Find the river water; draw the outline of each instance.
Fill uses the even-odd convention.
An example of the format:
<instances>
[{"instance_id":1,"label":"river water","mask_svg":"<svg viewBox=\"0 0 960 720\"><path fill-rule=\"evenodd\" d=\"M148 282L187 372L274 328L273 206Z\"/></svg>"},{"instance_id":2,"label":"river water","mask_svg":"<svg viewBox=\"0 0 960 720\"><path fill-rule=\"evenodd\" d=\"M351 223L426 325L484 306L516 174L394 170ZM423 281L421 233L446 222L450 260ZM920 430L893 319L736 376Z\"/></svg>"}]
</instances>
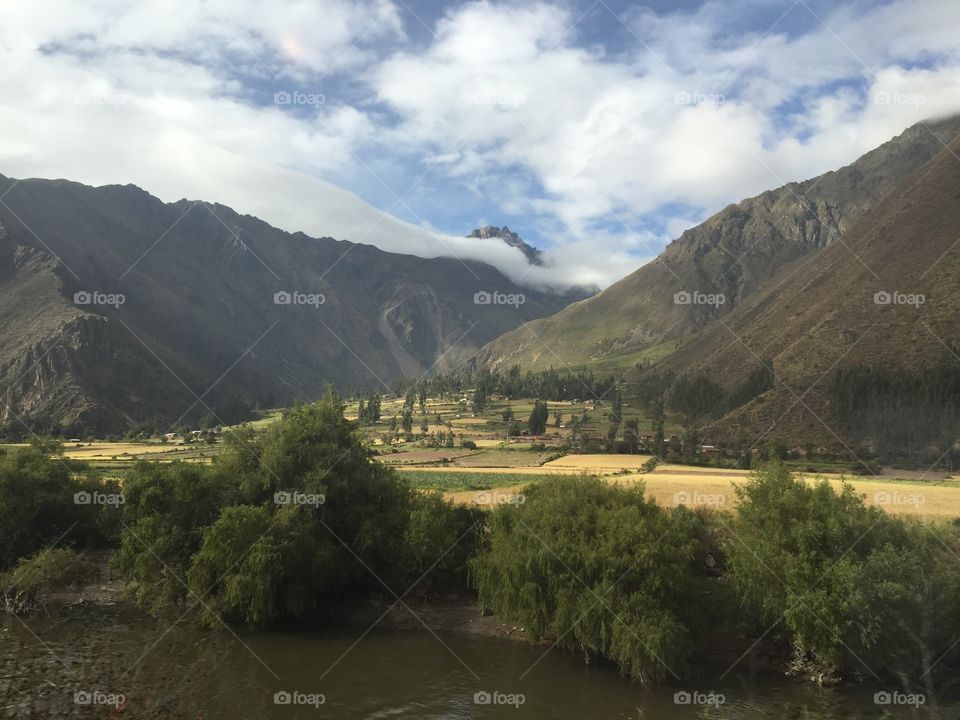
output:
<instances>
[{"instance_id":1,"label":"river water","mask_svg":"<svg viewBox=\"0 0 960 720\"><path fill-rule=\"evenodd\" d=\"M651 689L637 687L608 668L586 667L571 655L510 641L408 631L262 631L200 630L189 622L157 621L127 609L88 609L52 618L5 618L0 629L0 698L3 718L116 718L255 719L340 718L440 720L490 718L581 720L588 718L647 720L789 718L812 720L893 717L957 718L960 706L925 698L923 707L906 696L891 697L891 705L875 704L876 687L819 688L811 684L770 675L754 676L740 667L719 680L722 670L700 679Z\"/></svg>"}]
</instances>

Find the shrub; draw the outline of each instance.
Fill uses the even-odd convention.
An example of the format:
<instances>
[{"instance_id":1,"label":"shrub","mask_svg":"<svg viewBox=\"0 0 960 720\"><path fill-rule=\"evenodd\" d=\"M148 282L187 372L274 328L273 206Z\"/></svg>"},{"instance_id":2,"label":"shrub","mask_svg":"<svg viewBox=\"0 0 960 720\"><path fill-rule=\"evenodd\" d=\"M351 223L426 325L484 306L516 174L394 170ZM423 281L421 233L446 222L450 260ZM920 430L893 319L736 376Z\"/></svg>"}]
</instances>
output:
<instances>
[{"instance_id":1,"label":"shrub","mask_svg":"<svg viewBox=\"0 0 960 720\"><path fill-rule=\"evenodd\" d=\"M203 619L212 624L220 614L238 622L262 624L281 619L318 616L346 595L401 592L427 573L419 589L461 587L467 544L442 555L451 536L459 537L473 521L438 498L418 495L394 470L373 461L351 422L344 419L339 399L330 391L320 403L294 408L261 438L234 436L223 460L212 467L186 465L140 466L129 481L128 521L119 555L120 566L138 581L137 602L155 612L173 602L204 602Z\"/></svg>"},{"instance_id":2,"label":"shrub","mask_svg":"<svg viewBox=\"0 0 960 720\"><path fill-rule=\"evenodd\" d=\"M97 575L97 568L95 564L83 556L69 549L63 548L55 548L42 551L31 557L21 560L4 580L4 586L12 586L19 592L25 593L33 597L40 597L49 593L79 587L94 579Z\"/></svg>"},{"instance_id":3,"label":"shrub","mask_svg":"<svg viewBox=\"0 0 960 720\"><path fill-rule=\"evenodd\" d=\"M8 568L21 558L35 553L42 548L58 541L66 546L99 547L109 544L116 535L120 515L114 506L76 504L74 494L81 491L119 492L116 483L104 485L91 475L83 476L87 469L85 465L68 461L61 456L50 457L60 448L37 443L32 447L0 452L0 570Z\"/></svg>"},{"instance_id":4,"label":"shrub","mask_svg":"<svg viewBox=\"0 0 960 720\"><path fill-rule=\"evenodd\" d=\"M642 488L621 489L594 478L560 477L528 486L523 505L503 506L489 515L489 542L470 564L481 602L503 618L522 624L533 640L552 634L560 647L613 661L623 674L646 684L680 672L709 611L704 608L703 575L696 570L700 528L698 516L683 509L666 510L644 497Z\"/></svg>"},{"instance_id":5,"label":"shrub","mask_svg":"<svg viewBox=\"0 0 960 720\"><path fill-rule=\"evenodd\" d=\"M782 637L793 645L799 658L815 667L838 674L886 675L897 677L913 673L923 665L957 650L950 645L960 629L955 610L960 602L960 571L955 560L959 545L955 529L939 525L935 530L917 521L902 520L866 505L847 484L838 492L824 480L812 486L792 476L782 464L773 464L758 472L739 490L738 520L726 548L733 581L747 608L755 608L764 624L782 621Z\"/></svg>"}]
</instances>

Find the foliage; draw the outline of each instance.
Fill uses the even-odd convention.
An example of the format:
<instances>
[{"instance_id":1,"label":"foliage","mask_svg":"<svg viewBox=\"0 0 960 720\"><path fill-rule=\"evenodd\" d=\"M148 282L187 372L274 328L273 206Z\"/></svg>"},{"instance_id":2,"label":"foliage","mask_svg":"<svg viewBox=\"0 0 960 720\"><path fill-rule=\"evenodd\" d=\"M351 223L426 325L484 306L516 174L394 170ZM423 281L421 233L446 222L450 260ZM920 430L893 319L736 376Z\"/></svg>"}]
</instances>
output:
<instances>
[{"instance_id":1,"label":"foliage","mask_svg":"<svg viewBox=\"0 0 960 720\"><path fill-rule=\"evenodd\" d=\"M345 596L401 592L423 575L418 591L463 587L463 558L458 550L441 557L442 543L455 531L463 535L472 520L439 498L419 495L391 469L375 462L344 414L339 398L331 390L318 404L295 407L260 438L235 436L222 462L210 467L193 465L139 466L128 482L130 496L118 564L137 581L137 601L153 611L175 602L199 603L206 623L214 624L219 618L259 624L281 619L319 616Z\"/></svg>"},{"instance_id":2,"label":"foliage","mask_svg":"<svg viewBox=\"0 0 960 720\"><path fill-rule=\"evenodd\" d=\"M361 399L359 402L358 419L359 424L370 425L378 423L381 417L381 396L376 393L370 393L365 400Z\"/></svg>"},{"instance_id":3,"label":"foliage","mask_svg":"<svg viewBox=\"0 0 960 720\"><path fill-rule=\"evenodd\" d=\"M537 399L534 403L531 413L528 419L528 430L529 434L534 436L541 435L545 432L549 414L547 403L541 400Z\"/></svg>"},{"instance_id":4,"label":"foliage","mask_svg":"<svg viewBox=\"0 0 960 720\"><path fill-rule=\"evenodd\" d=\"M885 459L944 463L948 470L960 467L960 451L955 446L960 424L960 411L956 399L960 393L960 369L952 356L948 355L930 368L918 369L858 365L837 369L831 389L831 406L856 442L868 444Z\"/></svg>"},{"instance_id":5,"label":"foliage","mask_svg":"<svg viewBox=\"0 0 960 720\"><path fill-rule=\"evenodd\" d=\"M932 528L917 521L904 521L867 505L846 485L837 493L826 480L812 486L792 476L783 464L773 464L762 470L738 490L738 521L726 548L732 579L747 607L756 609L765 624L782 620L786 637L804 658L834 672L894 677L915 672L950 650L960 626L955 610L960 602L960 573L955 554L960 545L952 528Z\"/></svg>"},{"instance_id":6,"label":"foliage","mask_svg":"<svg viewBox=\"0 0 960 720\"><path fill-rule=\"evenodd\" d=\"M159 610L184 598L186 588L183 579L193 554L200 549L204 527L214 522L224 508L240 496L240 485L247 460L241 456L224 467L208 467L184 463L162 465L144 462L138 463L131 471L125 484L124 527L116 563L135 583L135 599L141 606L151 610ZM238 447L231 452L239 453Z\"/></svg>"},{"instance_id":7,"label":"foliage","mask_svg":"<svg viewBox=\"0 0 960 720\"><path fill-rule=\"evenodd\" d=\"M96 577L97 569L93 562L72 550L65 548L50 548L42 551L31 557L21 560L3 581L4 587L11 586L17 591L36 598L49 593L79 587Z\"/></svg>"},{"instance_id":8,"label":"foliage","mask_svg":"<svg viewBox=\"0 0 960 720\"><path fill-rule=\"evenodd\" d=\"M58 447L37 443L29 447L0 452L0 570L8 568L18 560L58 541L62 546L102 547L111 543L117 532L119 514L115 506L81 504L75 501L75 494L81 492L118 493L115 483L101 484L85 465L68 461L59 455L49 455L58 451Z\"/></svg>"},{"instance_id":9,"label":"foliage","mask_svg":"<svg viewBox=\"0 0 960 720\"><path fill-rule=\"evenodd\" d=\"M532 639L554 634L560 647L613 660L624 674L647 684L679 672L696 643L695 628L700 629L705 611L696 564L701 527L698 517L684 509L666 510L644 497L642 488L625 489L607 484L596 478L559 477L527 487L523 504L499 507L489 518L489 541L470 565L481 602L503 618L522 624Z\"/></svg>"},{"instance_id":10,"label":"foliage","mask_svg":"<svg viewBox=\"0 0 960 720\"><path fill-rule=\"evenodd\" d=\"M617 382L613 376L599 377L584 369L560 372L552 368L541 372L528 371L524 374L518 365L514 365L504 372L484 368L474 371L460 370L453 373L434 373L427 377L419 378L411 384L409 380L399 380L392 384L391 389L397 396L412 391L439 397L460 396L466 389L473 388L472 402L476 411L483 411L491 395L501 395L508 398L538 397L553 401L572 400L583 398L602 398L612 391Z\"/></svg>"}]
</instances>

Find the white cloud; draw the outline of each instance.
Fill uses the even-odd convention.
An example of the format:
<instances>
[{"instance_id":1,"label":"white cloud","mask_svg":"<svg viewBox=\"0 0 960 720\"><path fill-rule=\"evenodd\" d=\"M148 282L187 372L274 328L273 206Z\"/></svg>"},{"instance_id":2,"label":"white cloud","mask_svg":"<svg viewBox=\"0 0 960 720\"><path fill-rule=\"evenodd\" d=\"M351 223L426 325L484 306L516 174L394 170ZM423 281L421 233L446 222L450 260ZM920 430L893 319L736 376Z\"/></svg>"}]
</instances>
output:
<instances>
[{"instance_id":1,"label":"white cloud","mask_svg":"<svg viewBox=\"0 0 960 720\"><path fill-rule=\"evenodd\" d=\"M576 28L558 39L557 30L574 24L576 13L555 5L524 8L480 2L453 11L437 25L437 40L426 53L397 55L376 67L372 81L380 99L393 107L403 120L391 139L414 146L429 145L435 154L459 152L469 172L506 173L518 165L536 176L544 192L527 198L529 211L561 220L581 242L620 215L627 224L676 202L712 210L771 187L837 168L924 117L960 108L954 36L943 27L960 25L960 4L938 0L901 0L875 9L863 4L834 11L807 33L792 37L777 31L740 32L736 4L709 2L697 12L659 15L646 8L624 18L639 40L637 52L613 58L575 46ZM901 80L899 93L930 93L925 106L878 105L853 85L866 78L872 94ZM934 69L905 71L896 64L913 61L943 55ZM492 43L489 28L510 28L502 44ZM513 103L471 103L477 97L517 98ZM791 99L803 109L786 112L777 107ZM792 12L809 13L800 4ZM460 172L453 160L450 175Z\"/></svg>"},{"instance_id":2,"label":"white cloud","mask_svg":"<svg viewBox=\"0 0 960 720\"><path fill-rule=\"evenodd\" d=\"M454 255L491 262L523 282L609 284L654 254L666 239L729 202L842 165L921 119L960 110L960 53L955 45L960 6L955 0L897 0L875 7L863 1L835 8L803 33L739 27L753 0L709 2L693 13L659 14L645 8L625 15L627 50L585 44L575 23L580 14L561 5L473 2L447 7L425 45L406 36L411 15L387 0L266 2L259 0L151 0L134 4L111 0L7 6L0 30L0 123L4 128L0 172L14 176L66 177L93 184L134 182L168 201L188 197L219 201L283 227L425 256ZM439 234L421 203L418 224L402 222L390 213L411 215L412 200L368 177L370 187L386 199L380 211L326 180L348 178L360 189L368 168L357 158L372 155L410 181L422 177L418 198L441 186L462 190L462 218L498 207L550 232L555 242L547 268L530 268L516 249ZM278 89L325 95L304 107L276 106L269 101ZM809 12L799 3L790 13Z\"/></svg>"}]
</instances>

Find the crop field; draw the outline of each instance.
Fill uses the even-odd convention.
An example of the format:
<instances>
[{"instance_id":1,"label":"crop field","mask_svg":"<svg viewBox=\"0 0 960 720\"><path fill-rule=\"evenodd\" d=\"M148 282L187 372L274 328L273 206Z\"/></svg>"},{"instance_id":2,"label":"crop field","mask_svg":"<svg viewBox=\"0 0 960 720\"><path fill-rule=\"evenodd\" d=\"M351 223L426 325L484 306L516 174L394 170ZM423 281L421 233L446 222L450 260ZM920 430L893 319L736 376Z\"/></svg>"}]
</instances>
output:
<instances>
[{"instance_id":1,"label":"crop field","mask_svg":"<svg viewBox=\"0 0 960 720\"><path fill-rule=\"evenodd\" d=\"M176 462L206 463L222 451L222 445L191 444L181 445L158 443L113 442L104 442L81 443L64 445L63 454L68 459L85 461L99 469L120 469L140 460L163 463Z\"/></svg>"},{"instance_id":2,"label":"crop field","mask_svg":"<svg viewBox=\"0 0 960 720\"><path fill-rule=\"evenodd\" d=\"M425 414L415 408L412 434L391 434L388 419L403 413L403 400L383 399L381 423L358 428L374 450L377 460L396 469L417 488L441 490L454 502L488 507L502 503L529 483L565 475L597 475L612 483L627 485L643 483L648 495L664 505L710 506L728 510L736 507L735 485L748 479L748 470L661 463L648 473L642 468L653 456L642 454L569 454L558 457L557 447L570 436L565 421L587 413L586 429L593 425L598 433L608 423L606 407L590 402L549 402L551 418L546 435L533 440L526 437L508 437L509 424L502 416L508 405L522 428L533 404L531 400L497 400L475 417L460 401L428 399ZM817 468L828 472L809 473L800 460L793 469L809 480L821 477L838 486L845 479L871 504L875 504L892 513L944 519L960 516L960 481L944 475L885 469L881 477L844 476L842 462ZM208 463L223 449L223 443L99 442L65 443L64 454L66 458L85 461L104 472L121 473L135 461ZM423 423L428 427L427 437L453 432L455 447L430 447L420 430ZM275 409L247 426L262 433L283 414ZM358 413L355 402L344 410L347 416ZM553 412L561 413L561 427L555 425ZM635 414L642 426L646 418ZM624 417L630 417L630 408L625 408Z\"/></svg>"},{"instance_id":3,"label":"crop field","mask_svg":"<svg viewBox=\"0 0 960 720\"><path fill-rule=\"evenodd\" d=\"M654 457L650 455L604 454L575 454L562 457L545 464L545 468L569 470L575 472L586 472L590 474L609 474L624 471L637 470Z\"/></svg>"},{"instance_id":4,"label":"crop field","mask_svg":"<svg viewBox=\"0 0 960 720\"><path fill-rule=\"evenodd\" d=\"M605 476L605 481L621 485L643 485L648 496L665 506L701 506L719 509L734 509L736 505L735 485L744 483L749 477L749 471L662 465L652 472ZM804 474L809 483L824 478L839 490L842 482L848 482L869 505L876 505L893 514L912 515L932 519L946 519L960 517L960 481L955 480L927 483L907 479L883 480ZM544 473L552 466L547 464L537 472L521 472L517 469L498 473L491 469L497 480L497 487L502 493L518 494L528 483L558 475L583 473L570 465L556 467L553 472ZM451 489L445 495L452 502L488 507L505 501L499 497L475 496L468 491ZM450 476L475 474L451 469L446 474Z\"/></svg>"},{"instance_id":5,"label":"crop field","mask_svg":"<svg viewBox=\"0 0 960 720\"><path fill-rule=\"evenodd\" d=\"M431 471L403 470L403 477L410 481L413 486L419 489L430 489L441 490L445 492L455 492L496 488L518 485L516 473L492 472L446 472L439 470ZM530 474L524 478L527 482L547 478L550 476Z\"/></svg>"},{"instance_id":6,"label":"crop field","mask_svg":"<svg viewBox=\"0 0 960 720\"><path fill-rule=\"evenodd\" d=\"M383 463L389 465L430 464L463 460L476 453L462 449L439 449L435 450L411 450L379 455L378 460Z\"/></svg>"}]
</instances>

